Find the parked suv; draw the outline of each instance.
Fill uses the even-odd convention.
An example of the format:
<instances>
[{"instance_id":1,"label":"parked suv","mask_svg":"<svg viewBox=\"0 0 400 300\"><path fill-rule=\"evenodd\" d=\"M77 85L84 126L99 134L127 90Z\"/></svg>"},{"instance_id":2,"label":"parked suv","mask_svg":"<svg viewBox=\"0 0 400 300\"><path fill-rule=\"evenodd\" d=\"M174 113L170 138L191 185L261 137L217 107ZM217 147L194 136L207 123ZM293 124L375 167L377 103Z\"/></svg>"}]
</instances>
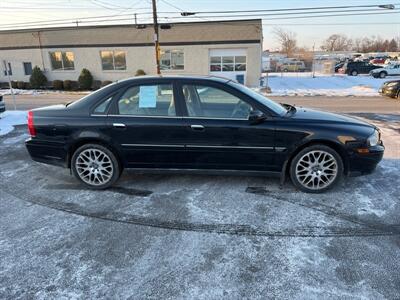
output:
<instances>
[{"instance_id":1,"label":"parked suv","mask_svg":"<svg viewBox=\"0 0 400 300\"><path fill-rule=\"evenodd\" d=\"M391 76L400 75L400 64L390 64L383 68L381 68L373 69L369 74L375 78L384 78L387 76Z\"/></svg>"},{"instance_id":2,"label":"parked suv","mask_svg":"<svg viewBox=\"0 0 400 300\"><path fill-rule=\"evenodd\" d=\"M367 62L362 61L359 61L355 62L346 62L342 68L340 73L347 74L347 75L356 76L359 74L368 74L373 70L379 68L381 68L381 66L374 65Z\"/></svg>"},{"instance_id":3,"label":"parked suv","mask_svg":"<svg viewBox=\"0 0 400 300\"><path fill-rule=\"evenodd\" d=\"M283 63L280 67L280 70L284 72L304 72L305 70L305 65L303 61L290 61L292 62L287 62Z\"/></svg>"},{"instance_id":4,"label":"parked suv","mask_svg":"<svg viewBox=\"0 0 400 300\"><path fill-rule=\"evenodd\" d=\"M5 104L3 100L3 96L0 95L0 113L4 112L5 110Z\"/></svg>"}]
</instances>

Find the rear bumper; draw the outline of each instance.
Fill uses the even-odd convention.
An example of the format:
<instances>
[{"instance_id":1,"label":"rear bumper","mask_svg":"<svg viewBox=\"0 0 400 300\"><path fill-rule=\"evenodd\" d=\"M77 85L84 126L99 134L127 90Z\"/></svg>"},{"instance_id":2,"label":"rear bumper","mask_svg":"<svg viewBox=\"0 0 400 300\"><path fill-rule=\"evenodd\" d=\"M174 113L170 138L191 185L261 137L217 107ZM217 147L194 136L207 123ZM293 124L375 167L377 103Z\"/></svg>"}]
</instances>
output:
<instances>
[{"instance_id":1,"label":"rear bumper","mask_svg":"<svg viewBox=\"0 0 400 300\"><path fill-rule=\"evenodd\" d=\"M349 176L357 176L369 174L373 172L378 164L383 158L384 150L385 149L383 145L377 145L369 148L369 153L365 154L361 154L354 152L349 158Z\"/></svg>"},{"instance_id":2,"label":"rear bumper","mask_svg":"<svg viewBox=\"0 0 400 300\"><path fill-rule=\"evenodd\" d=\"M0 105L0 113L5 112L6 108L5 109L5 105Z\"/></svg>"},{"instance_id":3,"label":"rear bumper","mask_svg":"<svg viewBox=\"0 0 400 300\"><path fill-rule=\"evenodd\" d=\"M47 164L59 166L67 168L68 167L67 160L67 152L65 148L64 144L55 142L45 141L39 141L32 138L30 138L24 142L30 155L33 160L39 162Z\"/></svg>"}]
</instances>

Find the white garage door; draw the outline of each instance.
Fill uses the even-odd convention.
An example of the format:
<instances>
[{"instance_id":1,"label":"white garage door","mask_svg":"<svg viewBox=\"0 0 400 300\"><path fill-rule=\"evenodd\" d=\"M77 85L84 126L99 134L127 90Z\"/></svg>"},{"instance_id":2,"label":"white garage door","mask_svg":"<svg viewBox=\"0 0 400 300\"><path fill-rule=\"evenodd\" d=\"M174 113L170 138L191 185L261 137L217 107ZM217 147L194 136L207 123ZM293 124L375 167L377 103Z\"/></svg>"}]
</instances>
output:
<instances>
[{"instance_id":1,"label":"white garage door","mask_svg":"<svg viewBox=\"0 0 400 300\"><path fill-rule=\"evenodd\" d=\"M246 80L247 58L246 49L210 49L209 54L209 73L212 75L220 76L236 80L245 84Z\"/></svg>"}]
</instances>

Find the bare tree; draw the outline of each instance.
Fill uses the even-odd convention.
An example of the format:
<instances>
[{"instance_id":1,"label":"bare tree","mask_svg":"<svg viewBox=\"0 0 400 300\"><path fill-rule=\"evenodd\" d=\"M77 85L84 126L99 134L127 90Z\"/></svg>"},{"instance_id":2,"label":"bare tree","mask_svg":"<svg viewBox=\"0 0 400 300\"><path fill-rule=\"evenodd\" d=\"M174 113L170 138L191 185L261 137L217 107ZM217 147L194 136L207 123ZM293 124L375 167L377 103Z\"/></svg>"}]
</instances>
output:
<instances>
[{"instance_id":1,"label":"bare tree","mask_svg":"<svg viewBox=\"0 0 400 300\"><path fill-rule=\"evenodd\" d=\"M394 52L398 50L399 49L398 44L394 38L390 40L388 47L388 51L390 52Z\"/></svg>"},{"instance_id":2,"label":"bare tree","mask_svg":"<svg viewBox=\"0 0 400 300\"><path fill-rule=\"evenodd\" d=\"M346 51L350 49L352 45L352 40L345 35L341 34L333 34L326 39L321 47L322 50L329 51Z\"/></svg>"},{"instance_id":3,"label":"bare tree","mask_svg":"<svg viewBox=\"0 0 400 300\"><path fill-rule=\"evenodd\" d=\"M292 56L295 51L297 47L297 44L296 33L277 27L273 29L274 34L281 47L281 51L289 57Z\"/></svg>"}]
</instances>

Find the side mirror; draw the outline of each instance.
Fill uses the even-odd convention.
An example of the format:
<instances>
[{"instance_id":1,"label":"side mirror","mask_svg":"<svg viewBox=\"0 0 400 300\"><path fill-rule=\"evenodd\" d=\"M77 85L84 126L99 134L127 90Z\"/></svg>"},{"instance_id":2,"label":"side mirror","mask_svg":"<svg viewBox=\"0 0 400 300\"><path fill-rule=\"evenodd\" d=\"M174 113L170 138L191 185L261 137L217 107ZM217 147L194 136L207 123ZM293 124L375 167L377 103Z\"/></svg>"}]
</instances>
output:
<instances>
[{"instance_id":1,"label":"side mirror","mask_svg":"<svg viewBox=\"0 0 400 300\"><path fill-rule=\"evenodd\" d=\"M251 110L248 119L251 124L257 124L261 123L266 119L266 115L262 112L258 110Z\"/></svg>"}]
</instances>

